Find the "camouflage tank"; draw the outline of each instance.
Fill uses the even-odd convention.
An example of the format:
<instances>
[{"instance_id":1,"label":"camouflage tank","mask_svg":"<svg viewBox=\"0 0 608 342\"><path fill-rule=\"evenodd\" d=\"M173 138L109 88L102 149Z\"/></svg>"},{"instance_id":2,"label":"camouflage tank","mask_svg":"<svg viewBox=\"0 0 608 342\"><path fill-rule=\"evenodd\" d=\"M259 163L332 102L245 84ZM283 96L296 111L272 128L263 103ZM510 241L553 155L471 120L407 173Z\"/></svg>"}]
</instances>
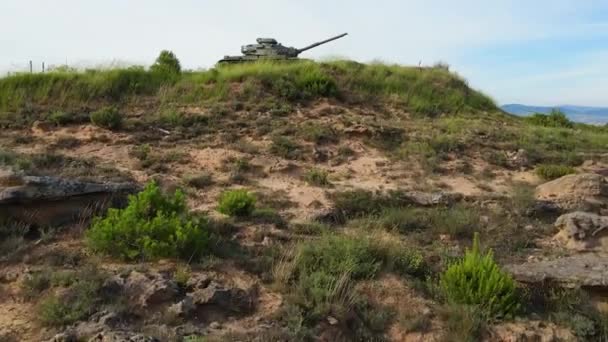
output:
<instances>
[{"instance_id":1,"label":"camouflage tank","mask_svg":"<svg viewBox=\"0 0 608 342\"><path fill-rule=\"evenodd\" d=\"M315 43L300 49L292 47L287 47L277 42L277 40L273 38L256 38L257 44L250 44L241 47L242 56L226 56L218 62L219 64L248 62L262 60L298 60L298 55L303 52L321 45L343 37L347 35L347 33L342 34L316 43Z\"/></svg>"}]
</instances>

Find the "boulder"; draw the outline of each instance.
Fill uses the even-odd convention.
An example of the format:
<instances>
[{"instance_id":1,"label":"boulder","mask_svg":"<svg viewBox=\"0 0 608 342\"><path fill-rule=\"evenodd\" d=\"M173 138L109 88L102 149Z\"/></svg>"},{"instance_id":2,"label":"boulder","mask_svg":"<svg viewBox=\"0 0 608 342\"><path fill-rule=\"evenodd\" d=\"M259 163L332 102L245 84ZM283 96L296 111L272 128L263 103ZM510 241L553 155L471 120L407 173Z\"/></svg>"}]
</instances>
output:
<instances>
[{"instance_id":1,"label":"boulder","mask_svg":"<svg viewBox=\"0 0 608 342\"><path fill-rule=\"evenodd\" d=\"M195 289L191 294L195 305L199 306L210 305L214 305L228 311L239 312L249 312L253 310L255 305L256 289L254 288L247 290L234 287L226 287L212 280L207 287L200 289Z\"/></svg>"},{"instance_id":2,"label":"boulder","mask_svg":"<svg viewBox=\"0 0 608 342\"><path fill-rule=\"evenodd\" d=\"M94 183L68 180L52 177L27 176L4 170L0 172L0 217L13 219L30 224L49 225L68 223L76 220L85 213L92 213L112 205L119 205L123 203L128 195L137 191L139 187L130 183Z\"/></svg>"},{"instance_id":3,"label":"boulder","mask_svg":"<svg viewBox=\"0 0 608 342\"><path fill-rule=\"evenodd\" d=\"M184 299L173 305L168 308L168 312L178 317L188 317L196 308L192 296L187 295Z\"/></svg>"},{"instance_id":4,"label":"boulder","mask_svg":"<svg viewBox=\"0 0 608 342\"><path fill-rule=\"evenodd\" d=\"M608 286L608 255L595 253L583 253L552 260L532 261L523 264L506 266L506 270L510 272L516 280L526 283L553 283L568 287L604 287Z\"/></svg>"},{"instance_id":5,"label":"boulder","mask_svg":"<svg viewBox=\"0 0 608 342\"><path fill-rule=\"evenodd\" d=\"M580 251L596 250L601 251L608 252L608 231L604 228L608 228L608 216L601 216L593 213L581 212L573 212L561 216L555 221L555 226L559 231L554 239L559 242L567 248Z\"/></svg>"},{"instance_id":6,"label":"boulder","mask_svg":"<svg viewBox=\"0 0 608 342\"><path fill-rule=\"evenodd\" d=\"M124 281L123 290L131 299L135 306L141 309L145 309L173 301L178 294L179 290L177 283L172 279L165 275L158 273L152 273L144 274L133 270Z\"/></svg>"},{"instance_id":7,"label":"boulder","mask_svg":"<svg viewBox=\"0 0 608 342\"><path fill-rule=\"evenodd\" d=\"M546 201L555 203L562 211L572 211L577 210L598 212L601 209L605 208L608 201L608 185L604 177L597 174L588 173L568 175L552 181L539 185L536 189L536 199L540 201Z\"/></svg>"}]
</instances>

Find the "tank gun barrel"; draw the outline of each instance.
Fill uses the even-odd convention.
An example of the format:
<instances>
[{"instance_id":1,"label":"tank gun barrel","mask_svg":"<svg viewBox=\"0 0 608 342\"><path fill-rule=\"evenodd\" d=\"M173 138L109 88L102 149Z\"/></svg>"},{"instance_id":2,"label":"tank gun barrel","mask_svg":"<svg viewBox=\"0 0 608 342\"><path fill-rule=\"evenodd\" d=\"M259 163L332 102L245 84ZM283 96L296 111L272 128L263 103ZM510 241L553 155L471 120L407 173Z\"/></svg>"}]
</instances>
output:
<instances>
[{"instance_id":1,"label":"tank gun barrel","mask_svg":"<svg viewBox=\"0 0 608 342\"><path fill-rule=\"evenodd\" d=\"M296 50L298 54L308 50L314 48L318 46L341 38L347 35L347 33L343 33L343 34L315 43L300 49L298 49Z\"/></svg>"}]
</instances>

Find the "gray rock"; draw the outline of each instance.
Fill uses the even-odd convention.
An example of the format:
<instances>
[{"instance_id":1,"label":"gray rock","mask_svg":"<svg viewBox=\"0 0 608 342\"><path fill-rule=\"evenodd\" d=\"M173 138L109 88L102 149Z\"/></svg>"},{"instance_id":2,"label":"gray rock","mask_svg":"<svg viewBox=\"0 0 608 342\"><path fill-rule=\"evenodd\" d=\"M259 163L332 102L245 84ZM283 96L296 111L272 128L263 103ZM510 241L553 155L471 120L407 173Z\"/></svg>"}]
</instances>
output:
<instances>
[{"instance_id":1,"label":"gray rock","mask_svg":"<svg viewBox=\"0 0 608 342\"><path fill-rule=\"evenodd\" d=\"M573 212L559 217L555 222L555 226L559 231L555 239L563 244L567 248L581 251L598 250L608 252L608 235L606 229L608 226L608 216L600 216L594 213L578 212Z\"/></svg>"},{"instance_id":2,"label":"gray rock","mask_svg":"<svg viewBox=\"0 0 608 342\"><path fill-rule=\"evenodd\" d=\"M600 287L608 286L608 255L604 254L588 253L584 253L552 260L538 261L528 262L523 264L507 266L506 270L510 272L517 281L528 283L541 283L546 282L575 287L577 286Z\"/></svg>"},{"instance_id":3,"label":"gray rock","mask_svg":"<svg viewBox=\"0 0 608 342\"><path fill-rule=\"evenodd\" d=\"M136 333L125 331L106 331L98 334L89 340L89 342L161 342L156 338Z\"/></svg>"},{"instance_id":4,"label":"gray rock","mask_svg":"<svg viewBox=\"0 0 608 342\"><path fill-rule=\"evenodd\" d=\"M32 224L59 224L69 222L76 219L84 212L92 212L120 202L124 202L126 195L137 191L139 187L130 183L94 183L75 181L51 177L26 176L3 170L0 174L0 216L7 217Z\"/></svg>"},{"instance_id":5,"label":"gray rock","mask_svg":"<svg viewBox=\"0 0 608 342\"><path fill-rule=\"evenodd\" d=\"M193 298L190 296L186 296L186 297L177 303L173 305L168 308L168 311L174 315L180 317L187 317L197 308L194 304Z\"/></svg>"},{"instance_id":6,"label":"gray rock","mask_svg":"<svg viewBox=\"0 0 608 342\"><path fill-rule=\"evenodd\" d=\"M179 292L178 286L174 280L160 273L154 273L144 274L133 270L125 280L124 285L124 292L131 298L136 306L142 309L173 301Z\"/></svg>"},{"instance_id":7,"label":"gray rock","mask_svg":"<svg viewBox=\"0 0 608 342\"><path fill-rule=\"evenodd\" d=\"M552 202L563 211L573 211L577 210L597 212L608 204L608 185L604 177L597 174L584 173L578 174L568 175L552 181L539 185L536 189L536 199L540 201Z\"/></svg>"},{"instance_id":8,"label":"gray rock","mask_svg":"<svg viewBox=\"0 0 608 342\"><path fill-rule=\"evenodd\" d=\"M229 311L238 312L249 312L254 309L255 299L255 288L248 291L239 288L231 287L226 288L213 280L206 288L198 289L191 293L195 305L215 305Z\"/></svg>"}]
</instances>

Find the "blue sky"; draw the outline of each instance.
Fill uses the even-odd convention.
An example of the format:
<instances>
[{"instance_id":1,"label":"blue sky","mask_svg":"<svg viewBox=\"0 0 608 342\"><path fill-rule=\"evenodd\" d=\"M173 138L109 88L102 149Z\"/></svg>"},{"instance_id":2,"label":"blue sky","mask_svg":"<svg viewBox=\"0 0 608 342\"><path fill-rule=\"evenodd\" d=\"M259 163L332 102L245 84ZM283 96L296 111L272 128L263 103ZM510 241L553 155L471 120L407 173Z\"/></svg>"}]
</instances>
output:
<instances>
[{"instance_id":1,"label":"blue sky","mask_svg":"<svg viewBox=\"0 0 608 342\"><path fill-rule=\"evenodd\" d=\"M164 0L1 0L0 5L0 73L25 69L29 60L33 60L38 68L41 62L79 66L122 64L150 64L161 49L172 49L187 68L209 68L225 54L238 54L240 45L253 42L258 35L274 37L286 44L298 47L347 31L348 37L305 53L307 58L345 57L363 62L375 60L404 64L432 64L439 60L447 62L473 86L487 93L502 104L515 102L539 105L566 104L608 106L608 0L459 0L378 0L372 1L350 0L306 0Z\"/></svg>"}]
</instances>

